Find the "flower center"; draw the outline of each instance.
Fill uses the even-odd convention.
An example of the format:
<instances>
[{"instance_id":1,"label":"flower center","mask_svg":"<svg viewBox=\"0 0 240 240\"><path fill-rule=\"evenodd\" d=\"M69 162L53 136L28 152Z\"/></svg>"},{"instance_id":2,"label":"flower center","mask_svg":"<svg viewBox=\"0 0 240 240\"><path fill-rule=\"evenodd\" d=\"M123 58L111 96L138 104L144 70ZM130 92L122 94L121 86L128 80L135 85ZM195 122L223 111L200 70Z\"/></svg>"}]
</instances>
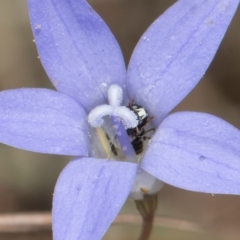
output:
<instances>
[{"instance_id":1,"label":"flower center","mask_svg":"<svg viewBox=\"0 0 240 240\"><path fill-rule=\"evenodd\" d=\"M108 93L108 100L109 104L104 104L96 107L88 114L88 122L93 127L91 137L92 144L91 155L98 158L105 158L131 162L139 164L147 147L150 138L150 133L153 133L155 129L151 127L151 123L149 123L153 117L149 117L147 111L141 106L131 101L127 107L121 105L123 100L123 93L121 87L115 84L110 86ZM146 195L153 194L159 191L162 187L163 183L140 168L139 168L131 191L129 197L133 199L141 199Z\"/></svg>"},{"instance_id":2,"label":"flower center","mask_svg":"<svg viewBox=\"0 0 240 240\"><path fill-rule=\"evenodd\" d=\"M95 157L104 156L108 158L113 159L123 160L131 162L139 163L145 146L150 138L150 137L145 134L154 130L153 128L146 131L145 127L152 118L149 118L146 110L142 106L135 104L132 100L127 107L121 105L123 100L123 93L121 87L115 84L110 86L108 93L108 100L109 104L104 104L96 107L88 114L88 123L96 130L95 134L98 141L99 148L92 153ZM91 140L96 140L94 136Z\"/></svg>"}]
</instances>

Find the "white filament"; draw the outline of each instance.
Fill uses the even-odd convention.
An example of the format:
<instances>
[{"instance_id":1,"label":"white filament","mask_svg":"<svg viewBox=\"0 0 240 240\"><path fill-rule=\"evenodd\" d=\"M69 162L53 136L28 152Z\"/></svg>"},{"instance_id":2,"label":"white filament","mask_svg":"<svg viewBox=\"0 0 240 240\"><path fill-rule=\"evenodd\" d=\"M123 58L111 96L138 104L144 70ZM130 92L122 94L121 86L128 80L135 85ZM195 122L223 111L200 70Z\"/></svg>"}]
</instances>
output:
<instances>
[{"instance_id":1,"label":"white filament","mask_svg":"<svg viewBox=\"0 0 240 240\"><path fill-rule=\"evenodd\" d=\"M123 98L123 92L121 87L115 84L114 84L110 86L108 90L108 97L109 105L114 106L112 107L117 107L121 105Z\"/></svg>"},{"instance_id":2,"label":"white filament","mask_svg":"<svg viewBox=\"0 0 240 240\"><path fill-rule=\"evenodd\" d=\"M126 128L134 128L136 127L138 123L136 114L131 110L128 108L124 106L120 106L122 102L123 98L123 92L120 86L119 86L115 84L109 87L108 94L109 105L106 104L100 105L96 107L89 113L88 117L88 121L91 126L96 128L97 127L101 127L104 122L103 117L110 115L120 117L123 122Z\"/></svg>"}]
</instances>

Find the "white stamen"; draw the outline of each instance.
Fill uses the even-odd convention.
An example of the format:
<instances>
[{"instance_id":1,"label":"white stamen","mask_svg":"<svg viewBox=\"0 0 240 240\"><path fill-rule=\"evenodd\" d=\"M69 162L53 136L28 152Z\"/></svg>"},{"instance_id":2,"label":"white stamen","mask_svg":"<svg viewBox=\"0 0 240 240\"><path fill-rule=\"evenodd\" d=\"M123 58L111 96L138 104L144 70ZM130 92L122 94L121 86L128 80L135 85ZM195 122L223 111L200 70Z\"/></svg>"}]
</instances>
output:
<instances>
[{"instance_id":1,"label":"white stamen","mask_svg":"<svg viewBox=\"0 0 240 240\"><path fill-rule=\"evenodd\" d=\"M109 105L113 106L114 108L120 106L122 102L123 98L123 92L121 87L115 84L114 84L110 86L108 90L108 97Z\"/></svg>"},{"instance_id":2,"label":"white stamen","mask_svg":"<svg viewBox=\"0 0 240 240\"><path fill-rule=\"evenodd\" d=\"M111 106L106 104L95 107L89 114L88 117L88 121L91 126L96 128L97 127L101 127L104 122L104 120L102 118L107 115L113 115L114 108Z\"/></svg>"},{"instance_id":3,"label":"white stamen","mask_svg":"<svg viewBox=\"0 0 240 240\"><path fill-rule=\"evenodd\" d=\"M119 117L120 117L123 122L124 126L125 124L126 129L129 128L135 128L137 126L138 122L138 120L136 114L128 108L124 106L122 106L114 109L114 111L113 115Z\"/></svg>"},{"instance_id":4,"label":"white stamen","mask_svg":"<svg viewBox=\"0 0 240 240\"><path fill-rule=\"evenodd\" d=\"M123 98L123 92L120 86L119 86L115 84L109 87L108 93L109 105L106 104L95 107L89 114L88 117L88 121L91 126L96 128L97 127L101 127L104 122L103 117L109 115L115 116L120 118L127 129L128 128L134 128L137 126L138 122L137 116L133 111L128 108L124 106L120 106L122 102Z\"/></svg>"}]
</instances>

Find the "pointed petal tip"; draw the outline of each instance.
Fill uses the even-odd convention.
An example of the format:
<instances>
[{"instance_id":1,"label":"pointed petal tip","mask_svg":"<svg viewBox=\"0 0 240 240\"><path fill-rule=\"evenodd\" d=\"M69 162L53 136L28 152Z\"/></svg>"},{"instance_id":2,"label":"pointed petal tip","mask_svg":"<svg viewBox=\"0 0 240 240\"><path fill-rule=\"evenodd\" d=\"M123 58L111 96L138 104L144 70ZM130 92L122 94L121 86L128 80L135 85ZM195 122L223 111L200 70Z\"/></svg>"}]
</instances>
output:
<instances>
[{"instance_id":1,"label":"pointed petal tip","mask_svg":"<svg viewBox=\"0 0 240 240\"><path fill-rule=\"evenodd\" d=\"M194 88L206 71L209 66L228 27L240 1L232 0L212 0L214 1L205 0L203 1L178 1L171 7L152 24L143 35L135 49L129 64L127 82L128 93L130 97L136 100L136 102L147 108L151 115L155 116L154 120L157 126L167 114L180 102L185 98L190 91Z\"/></svg>"},{"instance_id":2,"label":"pointed petal tip","mask_svg":"<svg viewBox=\"0 0 240 240\"><path fill-rule=\"evenodd\" d=\"M88 155L89 149L87 117L84 109L72 98L64 94L48 89L27 89L24 88L20 89L8 90L0 92L0 141L5 144L26 150L36 152L53 154L79 156L84 156Z\"/></svg>"},{"instance_id":3,"label":"pointed petal tip","mask_svg":"<svg viewBox=\"0 0 240 240\"><path fill-rule=\"evenodd\" d=\"M90 158L82 158L71 161L64 169L60 175L55 188L53 203L53 227L54 239L60 240L79 239L101 239L104 234L118 213L129 194L138 167L136 164Z\"/></svg>"},{"instance_id":4,"label":"pointed petal tip","mask_svg":"<svg viewBox=\"0 0 240 240\"><path fill-rule=\"evenodd\" d=\"M65 93L73 97L77 100L89 111L100 103L106 103L108 87L114 83L124 86L126 75L126 70L124 60L119 45L110 30L102 19L85 0L69 0L65 1L49 0L28 0L29 13L33 32L41 61L51 81L58 91Z\"/></svg>"}]
</instances>

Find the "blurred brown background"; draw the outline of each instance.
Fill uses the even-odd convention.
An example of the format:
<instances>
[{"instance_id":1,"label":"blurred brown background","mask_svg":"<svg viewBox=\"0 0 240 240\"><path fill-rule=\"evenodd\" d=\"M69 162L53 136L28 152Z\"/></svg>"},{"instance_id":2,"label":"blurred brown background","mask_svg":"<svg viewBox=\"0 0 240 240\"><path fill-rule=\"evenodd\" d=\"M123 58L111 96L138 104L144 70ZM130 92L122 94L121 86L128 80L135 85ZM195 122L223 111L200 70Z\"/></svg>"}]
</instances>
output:
<instances>
[{"instance_id":1,"label":"blurred brown background","mask_svg":"<svg viewBox=\"0 0 240 240\"><path fill-rule=\"evenodd\" d=\"M172 240L240 240L240 196L211 195L186 191L166 185L159 195L159 205L158 214L164 220L166 216L171 219L167 227L163 221L160 227L155 227L151 239ZM69 159L57 156L43 155L15 149L4 145L0 145L0 213L6 213L13 212L50 210L53 190L58 175ZM240 66L240 11L239 9L209 70L202 80L194 90L174 111L187 110L202 111L214 114L228 121L240 129ZM30 27L27 10L26 0L11 1L7 0L0 0L0 90L23 87L43 87L52 88L38 58ZM132 51L139 38L153 20L175 1L167 0L92 0L91 3L108 24L115 35L123 51L126 62L128 62ZM125 240L136 239L140 230L140 226L120 224L111 227L104 239ZM17 234L0 235L0 239L51 239L51 233L47 233L25 235ZM122 209L122 213L136 213L134 205L130 200ZM197 231L190 223L196 224L203 231Z\"/></svg>"}]
</instances>

